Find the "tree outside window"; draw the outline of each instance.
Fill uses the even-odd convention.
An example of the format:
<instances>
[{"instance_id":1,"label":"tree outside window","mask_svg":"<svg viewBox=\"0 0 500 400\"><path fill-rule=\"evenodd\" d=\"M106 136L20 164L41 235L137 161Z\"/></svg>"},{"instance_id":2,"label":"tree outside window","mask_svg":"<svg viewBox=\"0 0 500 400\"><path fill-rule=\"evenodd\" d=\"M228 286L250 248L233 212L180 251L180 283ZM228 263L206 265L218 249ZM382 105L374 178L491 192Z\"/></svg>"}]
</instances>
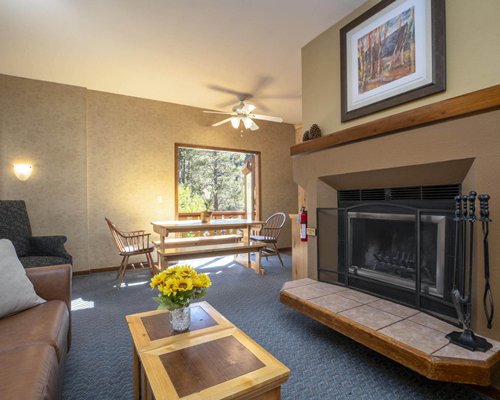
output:
<instances>
[{"instance_id":1,"label":"tree outside window","mask_svg":"<svg viewBox=\"0 0 500 400\"><path fill-rule=\"evenodd\" d=\"M250 153L235 152L231 151L184 147L177 147L178 155L178 213L191 213L204 211L208 207L213 211L245 211L245 183L244 166L254 155Z\"/></svg>"}]
</instances>

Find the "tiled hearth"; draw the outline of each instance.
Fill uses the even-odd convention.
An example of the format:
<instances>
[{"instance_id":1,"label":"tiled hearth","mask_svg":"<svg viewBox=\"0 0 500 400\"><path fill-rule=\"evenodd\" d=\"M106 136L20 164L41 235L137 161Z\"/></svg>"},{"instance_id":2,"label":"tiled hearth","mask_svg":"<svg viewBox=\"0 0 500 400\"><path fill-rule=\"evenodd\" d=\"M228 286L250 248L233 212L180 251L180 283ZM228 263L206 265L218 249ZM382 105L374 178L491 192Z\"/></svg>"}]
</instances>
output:
<instances>
[{"instance_id":1,"label":"tiled hearth","mask_svg":"<svg viewBox=\"0 0 500 400\"><path fill-rule=\"evenodd\" d=\"M386 341L388 346L400 347L406 349L406 354L412 354L428 361L432 365L434 361L439 362L449 360L453 363L476 361L478 368L487 368L498 361L500 357L500 342L488 339L493 345L492 349L485 353L469 351L450 343L446 338L446 334L460 329L454 326L412 308L381 299L374 296L339 285L325 283L306 278L285 283L281 291L281 298L283 302L317 319L321 322L332 321L332 324L325 323L333 328L349 326L349 329L337 329L342 333L350 336L347 332L358 329L365 334L376 336L378 340L382 342ZM353 335L354 339L375 349L367 343Z\"/></svg>"}]
</instances>

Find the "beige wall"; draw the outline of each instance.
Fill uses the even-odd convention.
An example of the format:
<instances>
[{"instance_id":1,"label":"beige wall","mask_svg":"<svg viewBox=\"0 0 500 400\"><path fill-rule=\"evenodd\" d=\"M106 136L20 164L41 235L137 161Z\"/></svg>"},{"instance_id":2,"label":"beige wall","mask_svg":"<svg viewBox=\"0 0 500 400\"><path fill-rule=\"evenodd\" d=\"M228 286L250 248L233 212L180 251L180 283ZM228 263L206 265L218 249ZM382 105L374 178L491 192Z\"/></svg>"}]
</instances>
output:
<instances>
[{"instance_id":1,"label":"beige wall","mask_svg":"<svg viewBox=\"0 0 500 400\"><path fill-rule=\"evenodd\" d=\"M260 151L262 160L262 214L264 218L279 210L287 213L296 211L297 190L292 178L289 148L294 142L294 129L292 125L259 122L260 130L253 132L239 132L227 124L216 129L210 126L213 122L220 120L220 116L208 116L196 108L93 91L88 91L88 130L89 230L92 234L89 240L89 248L99 266L116 264L107 228L103 222L106 215L124 229L149 228L152 219L174 219L174 142ZM290 247L290 228L288 223L279 244L283 247ZM157 204L157 196L163 196L163 204Z\"/></svg>"},{"instance_id":2,"label":"beige wall","mask_svg":"<svg viewBox=\"0 0 500 400\"><path fill-rule=\"evenodd\" d=\"M156 219L174 218L174 142L253 150L262 152L262 213L265 218L275 211L295 212L297 207L297 189L292 178L292 165L288 149L294 142L294 126L287 124L259 123L261 130L241 133L228 126L216 128L209 127L218 117L205 115L197 108L87 90L82 88L0 75L0 145L2 167L0 187L0 199L27 199L34 234L66 234L69 238L67 247L75 257L75 271L118 265L120 260L116 253L104 220L105 215L124 229L151 229L150 222ZM13 175L11 165L17 159L35 164L32 179L20 183ZM290 247L290 232L288 224L278 245L282 247ZM157 198L160 194L164 201L158 205Z\"/></svg>"},{"instance_id":3,"label":"beige wall","mask_svg":"<svg viewBox=\"0 0 500 400\"><path fill-rule=\"evenodd\" d=\"M500 13L500 1L496 0L471 1L467 0L446 0L447 91L428 97L345 123L340 123L340 28L376 4L377 0L370 0L357 10L307 44L302 50L302 71L303 125L307 127L316 122L320 127L325 135L342 129L386 116L500 83L498 68L500 61L500 25L497 20Z\"/></svg>"},{"instance_id":4,"label":"beige wall","mask_svg":"<svg viewBox=\"0 0 500 400\"><path fill-rule=\"evenodd\" d=\"M74 258L74 264L80 267L87 265L87 185L86 112L86 89L65 85L58 85L50 83L0 75L0 199L22 199L26 201L34 235L66 234L70 239L66 247ZM25 182L18 181L13 173L12 163L33 163L33 172L31 178Z\"/></svg>"}]
</instances>

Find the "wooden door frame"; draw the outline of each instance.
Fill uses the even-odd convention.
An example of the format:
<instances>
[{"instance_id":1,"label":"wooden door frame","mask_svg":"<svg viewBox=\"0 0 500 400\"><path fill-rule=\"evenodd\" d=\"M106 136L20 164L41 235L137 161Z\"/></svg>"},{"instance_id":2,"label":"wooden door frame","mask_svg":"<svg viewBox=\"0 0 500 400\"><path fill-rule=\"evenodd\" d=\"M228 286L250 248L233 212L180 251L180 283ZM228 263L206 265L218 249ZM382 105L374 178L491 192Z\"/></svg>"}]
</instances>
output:
<instances>
[{"instance_id":1,"label":"wooden door frame","mask_svg":"<svg viewBox=\"0 0 500 400\"><path fill-rule=\"evenodd\" d=\"M262 160L260 151L213 146L195 144L179 143L174 143L174 178L175 214L175 218L178 219L178 184L179 172L178 168L179 164L178 155L178 151L179 147L209 150L215 150L251 154L255 154L256 176L255 188L256 194L256 220L260 220L262 210L261 179L262 175L261 168Z\"/></svg>"}]
</instances>

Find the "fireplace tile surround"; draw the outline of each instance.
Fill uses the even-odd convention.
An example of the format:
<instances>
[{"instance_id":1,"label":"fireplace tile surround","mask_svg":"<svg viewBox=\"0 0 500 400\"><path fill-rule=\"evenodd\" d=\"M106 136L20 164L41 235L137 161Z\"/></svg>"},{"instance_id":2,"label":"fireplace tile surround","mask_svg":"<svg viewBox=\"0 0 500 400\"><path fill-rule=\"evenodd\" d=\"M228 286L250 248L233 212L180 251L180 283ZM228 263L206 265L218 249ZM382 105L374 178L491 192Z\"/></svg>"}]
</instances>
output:
<instances>
[{"instance_id":1,"label":"fireplace tile surround","mask_svg":"<svg viewBox=\"0 0 500 400\"><path fill-rule=\"evenodd\" d=\"M308 279L301 279L293 282L295 287L285 284L281 290L281 295L294 298L316 306L324 310L338 315L344 320L353 322L363 327L368 328L394 340L430 356L443 357L470 360L485 361L495 358L500 351L500 342L489 339L494 346L486 352L471 352L452 344L446 338L444 334L457 329L455 327L419 311L387 301L382 302L374 298L365 304L360 303L353 300L358 294L365 295L355 290L331 284L327 285L339 288L335 294L324 295L325 291L320 292L314 280ZM396 315L393 310L398 310Z\"/></svg>"},{"instance_id":2,"label":"fireplace tile surround","mask_svg":"<svg viewBox=\"0 0 500 400\"><path fill-rule=\"evenodd\" d=\"M309 226L317 227L316 208L336 207L338 201L337 191L370 188L460 184L464 193L470 190L490 194L493 198L490 209L493 220L500 214L500 137L498 130L500 123L500 110L496 110L479 114L442 122L368 140L351 143L311 153L302 154L293 157L294 180L306 192L306 205L309 212ZM476 253L474 259L475 266L473 312L474 316L473 327L478 333L500 340L498 321L491 331L486 329L482 308L482 291L484 282L482 268L482 254ZM490 234L492 281L492 288L500 287L500 254L496 250L500 244L500 231L492 224ZM317 238L311 237L307 244L308 278L317 279ZM495 304L500 304L500 292L493 289ZM480 233L476 231L476 243L480 240Z\"/></svg>"}]
</instances>

